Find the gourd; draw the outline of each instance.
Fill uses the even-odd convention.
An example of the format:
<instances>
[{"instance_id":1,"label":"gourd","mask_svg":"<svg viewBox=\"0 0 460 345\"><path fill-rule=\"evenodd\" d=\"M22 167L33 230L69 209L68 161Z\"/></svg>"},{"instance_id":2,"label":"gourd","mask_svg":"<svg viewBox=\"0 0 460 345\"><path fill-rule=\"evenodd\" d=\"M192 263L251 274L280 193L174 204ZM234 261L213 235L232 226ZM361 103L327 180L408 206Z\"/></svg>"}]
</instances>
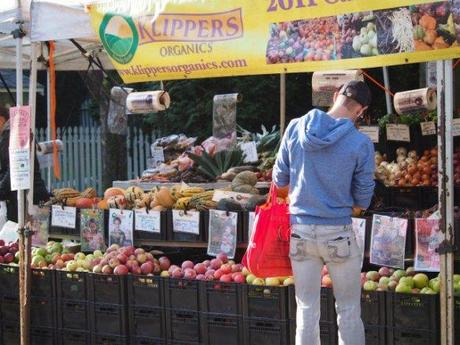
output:
<instances>
[{"instance_id":1,"label":"gourd","mask_svg":"<svg viewBox=\"0 0 460 345\"><path fill-rule=\"evenodd\" d=\"M226 211L231 211L235 212L242 211L243 209L240 203L234 200L235 199L226 198L225 199L221 199L217 204L216 209Z\"/></svg>"},{"instance_id":2,"label":"gourd","mask_svg":"<svg viewBox=\"0 0 460 345\"><path fill-rule=\"evenodd\" d=\"M109 188L105 191L104 196L105 199L109 199L111 197L118 195L120 195L124 196L124 190L120 188L112 187L110 188Z\"/></svg>"},{"instance_id":3,"label":"gourd","mask_svg":"<svg viewBox=\"0 0 460 345\"><path fill-rule=\"evenodd\" d=\"M266 202L266 196L255 195L250 198L249 199L245 206L245 209L249 211L255 211L257 205L258 207Z\"/></svg>"},{"instance_id":4,"label":"gourd","mask_svg":"<svg viewBox=\"0 0 460 345\"><path fill-rule=\"evenodd\" d=\"M107 200L107 204L109 208L127 209L128 204L124 196L118 195L111 197Z\"/></svg>"},{"instance_id":5,"label":"gourd","mask_svg":"<svg viewBox=\"0 0 460 345\"><path fill-rule=\"evenodd\" d=\"M244 171L236 175L232 182L232 189L234 192L245 193L258 194L258 190L254 187L256 185L257 181L257 176L255 173L248 171Z\"/></svg>"},{"instance_id":6,"label":"gourd","mask_svg":"<svg viewBox=\"0 0 460 345\"><path fill-rule=\"evenodd\" d=\"M172 208L175 203L175 199L172 196L168 188L164 187L161 187L155 194L155 201L160 205L166 208Z\"/></svg>"},{"instance_id":7,"label":"gourd","mask_svg":"<svg viewBox=\"0 0 460 345\"><path fill-rule=\"evenodd\" d=\"M99 202L97 205L98 208L104 210L108 210L109 206L108 208L107 200L105 199L104 199L100 201Z\"/></svg>"},{"instance_id":8,"label":"gourd","mask_svg":"<svg viewBox=\"0 0 460 345\"><path fill-rule=\"evenodd\" d=\"M127 201L133 203L137 200L142 199L144 195L144 191L140 188L136 186L132 186L127 188L124 194L124 195Z\"/></svg>"}]
</instances>

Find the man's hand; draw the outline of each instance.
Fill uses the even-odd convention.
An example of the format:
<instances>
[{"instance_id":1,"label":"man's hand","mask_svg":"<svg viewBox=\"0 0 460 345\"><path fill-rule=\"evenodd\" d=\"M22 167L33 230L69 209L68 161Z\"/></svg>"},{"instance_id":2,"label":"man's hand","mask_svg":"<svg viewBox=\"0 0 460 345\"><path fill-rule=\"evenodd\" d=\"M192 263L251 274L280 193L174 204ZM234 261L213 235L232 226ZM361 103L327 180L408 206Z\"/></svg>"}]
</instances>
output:
<instances>
[{"instance_id":1,"label":"man's hand","mask_svg":"<svg viewBox=\"0 0 460 345\"><path fill-rule=\"evenodd\" d=\"M355 217L357 217L361 215L365 210L359 207L353 206L352 212L352 216Z\"/></svg>"},{"instance_id":2,"label":"man's hand","mask_svg":"<svg viewBox=\"0 0 460 345\"><path fill-rule=\"evenodd\" d=\"M277 196L281 198L286 199L288 197L289 189L289 185L288 185L284 187L276 187L277 189Z\"/></svg>"}]
</instances>

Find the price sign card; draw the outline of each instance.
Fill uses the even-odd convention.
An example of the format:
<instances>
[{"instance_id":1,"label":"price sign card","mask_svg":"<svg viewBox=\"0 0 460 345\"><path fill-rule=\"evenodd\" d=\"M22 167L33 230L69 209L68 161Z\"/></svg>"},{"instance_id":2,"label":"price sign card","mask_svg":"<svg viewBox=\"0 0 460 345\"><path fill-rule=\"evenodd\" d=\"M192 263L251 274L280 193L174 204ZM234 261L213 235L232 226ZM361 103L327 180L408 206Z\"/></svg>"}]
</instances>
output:
<instances>
[{"instance_id":1,"label":"price sign card","mask_svg":"<svg viewBox=\"0 0 460 345\"><path fill-rule=\"evenodd\" d=\"M370 138L373 143L378 143L379 141L379 127L377 126L361 126L359 129L360 132L366 135Z\"/></svg>"},{"instance_id":2,"label":"price sign card","mask_svg":"<svg viewBox=\"0 0 460 345\"><path fill-rule=\"evenodd\" d=\"M387 140L394 141L399 141L410 142L410 130L409 126L401 124L387 124L386 127Z\"/></svg>"},{"instance_id":3,"label":"price sign card","mask_svg":"<svg viewBox=\"0 0 460 345\"><path fill-rule=\"evenodd\" d=\"M436 126L434 122L432 121L428 121L430 122L422 122L420 123L422 134L423 136L436 135Z\"/></svg>"},{"instance_id":4,"label":"price sign card","mask_svg":"<svg viewBox=\"0 0 460 345\"><path fill-rule=\"evenodd\" d=\"M364 258L365 244L366 219L360 218L352 218L352 228L356 238L358 246L361 251L362 255L362 259Z\"/></svg>"},{"instance_id":5,"label":"price sign card","mask_svg":"<svg viewBox=\"0 0 460 345\"><path fill-rule=\"evenodd\" d=\"M32 240L32 245L38 247L42 247L46 245L48 241L49 231L49 220L50 210L47 208L41 208L35 207L32 211L30 218L31 230L33 231Z\"/></svg>"},{"instance_id":6,"label":"price sign card","mask_svg":"<svg viewBox=\"0 0 460 345\"><path fill-rule=\"evenodd\" d=\"M231 212L215 210L209 210L209 237L207 254L211 256L216 256L221 253L225 253L229 258L233 259L235 254L237 243L237 224L238 214L235 212Z\"/></svg>"},{"instance_id":7,"label":"price sign card","mask_svg":"<svg viewBox=\"0 0 460 345\"><path fill-rule=\"evenodd\" d=\"M371 237L370 262L372 264L383 266L387 266L404 269L405 250L407 227L408 221L405 219L379 215L374 215L373 220Z\"/></svg>"},{"instance_id":8,"label":"price sign card","mask_svg":"<svg viewBox=\"0 0 460 345\"><path fill-rule=\"evenodd\" d=\"M243 143L239 144L241 149L245 155L244 162L247 163L256 162L258 161L258 157L256 143L253 141L245 143Z\"/></svg>"},{"instance_id":9,"label":"price sign card","mask_svg":"<svg viewBox=\"0 0 460 345\"><path fill-rule=\"evenodd\" d=\"M147 211L144 207L143 209L135 209L135 230L140 231L144 231L154 233L160 233L161 229L161 212L152 210L147 213Z\"/></svg>"},{"instance_id":10,"label":"price sign card","mask_svg":"<svg viewBox=\"0 0 460 345\"><path fill-rule=\"evenodd\" d=\"M11 190L13 191L30 189L30 110L30 106L22 106L18 107L10 107L10 126L9 149L10 172Z\"/></svg>"},{"instance_id":11,"label":"price sign card","mask_svg":"<svg viewBox=\"0 0 460 345\"><path fill-rule=\"evenodd\" d=\"M64 207L53 205L52 208L52 227L61 227L66 228L75 229L76 225L76 207Z\"/></svg>"},{"instance_id":12,"label":"price sign card","mask_svg":"<svg viewBox=\"0 0 460 345\"><path fill-rule=\"evenodd\" d=\"M159 146L156 146L152 145L151 148L152 159L154 167L158 166L162 163L164 162L165 158L164 159L164 154L163 147Z\"/></svg>"},{"instance_id":13,"label":"price sign card","mask_svg":"<svg viewBox=\"0 0 460 345\"><path fill-rule=\"evenodd\" d=\"M455 118L457 119L453 119L452 124L452 130L453 136L460 136L460 118Z\"/></svg>"},{"instance_id":14,"label":"price sign card","mask_svg":"<svg viewBox=\"0 0 460 345\"><path fill-rule=\"evenodd\" d=\"M199 235L200 231L200 213L196 211L173 210L173 232L179 232L192 234Z\"/></svg>"},{"instance_id":15,"label":"price sign card","mask_svg":"<svg viewBox=\"0 0 460 345\"><path fill-rule=\"evenodd\" d=\"M440 258L439 253L436 252L442 240L442 232L440 231L438 219L422 219L420 218L415 220L415 231L416 239L415 260L414 267L416 271L440 272Z\"/></svg>"}]
</instances>

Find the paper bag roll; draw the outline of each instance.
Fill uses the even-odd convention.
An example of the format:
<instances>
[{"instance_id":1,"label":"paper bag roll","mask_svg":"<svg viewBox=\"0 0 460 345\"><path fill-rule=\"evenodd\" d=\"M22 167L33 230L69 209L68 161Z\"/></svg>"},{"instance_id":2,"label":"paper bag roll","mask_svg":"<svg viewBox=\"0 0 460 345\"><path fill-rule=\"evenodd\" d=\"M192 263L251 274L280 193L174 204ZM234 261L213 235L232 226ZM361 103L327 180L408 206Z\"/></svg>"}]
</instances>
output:
<instances>
[{"instance_id":1,"label":"paper bag roll","mask_svg":"<svg viewBox=\"0 0 460 345\"><path fill-rule=\"evenodd\" d=\"M429 88L425 88L421 89L413 90L402 92L396 93L394 96L394 106L396 111L399 115L404 114L425 111L431 111L436 109L437 103L437 97L435 89Z\"/></svg>"},{"instance_id":2,"label":"paper bag roll","mask_svg":"<svg viewBox=\"0 0 460 345\"><path fill-rule=\"evenodd\" d=\"M58 150L58 151L62 151L63 147L63 144L61 140L56 140L54 141L49 141L41 142L37 144L37 155L40 156L53 153L53 143L56 143Z\"/></svg>"},{"instance_id":3,"label":"paper bag roll","mask_svg":"<svg viewBox=\"0 0 460 345\"><path fill-rule=\"evenodd\" d=\"M312 102L314 106L326 107L333 104L333 94L337 91L346 83L352 80L364 80L364 78L361 70L335 70L333 71L328 71L314 72L312 79Z\"/></svg>"},{"instance_id":4,"label":"paper bag roll","mask_svg":"<svg viewBox=\"0 0 460 345\"><path fill-rule=\"evenodd\" d=\"M169 95L166 91L158 90L159 91L136 92L130 93L127 98L126 102L127 106L129 112L134 113L146 113L163 111L169 108L170 104L170 99Z\"/></svg>"}]
</instances>

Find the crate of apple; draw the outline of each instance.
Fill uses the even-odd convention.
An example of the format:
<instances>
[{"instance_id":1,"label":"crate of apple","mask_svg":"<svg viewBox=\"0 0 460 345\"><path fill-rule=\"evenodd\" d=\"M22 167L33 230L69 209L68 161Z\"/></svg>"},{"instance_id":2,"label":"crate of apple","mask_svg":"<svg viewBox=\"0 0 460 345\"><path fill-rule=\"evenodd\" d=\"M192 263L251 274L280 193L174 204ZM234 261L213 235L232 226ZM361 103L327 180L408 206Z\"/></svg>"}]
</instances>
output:
<instances>
[{"instance_id":1,"label":"crate of apple","mask_svg":"<svg viewBox=\"0 0 460 345\"><path fill-rule=\"evenodd\" d=\"M16 242L10 242L7 244L2 240L0 240L0 264L5 264L18 263L19 261L18 243Z\"/></svg>"}]
</instances>

